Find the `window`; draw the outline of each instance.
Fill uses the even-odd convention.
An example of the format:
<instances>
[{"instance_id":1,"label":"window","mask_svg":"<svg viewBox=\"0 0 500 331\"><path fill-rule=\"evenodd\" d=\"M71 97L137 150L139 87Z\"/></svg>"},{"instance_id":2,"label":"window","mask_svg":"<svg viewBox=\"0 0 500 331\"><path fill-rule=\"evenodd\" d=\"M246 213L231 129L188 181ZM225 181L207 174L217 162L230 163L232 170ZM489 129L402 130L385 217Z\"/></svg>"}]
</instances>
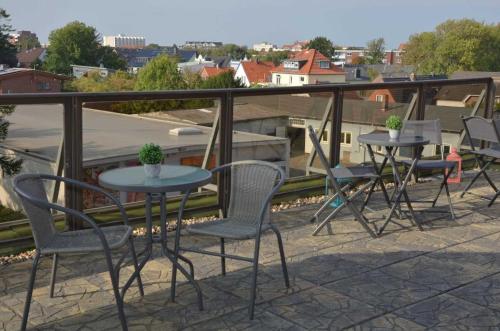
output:
<instances>
[{"instance_id":1,"label":"window","mask_svg":"<svg viewBox=\"0 0 500 331\"><path fill-rule=\"evenodd\" d=\"M305 79L302 75L300 78L301 83L302 81L303 83Z\"/></svg>"},{"instance_id":2,"label":"window","mask_svg":"<svg viewBox=\"0 0 500 331\"><path fill-rule=\"evenodd\" d=\"M445 156L451 152L451 145L447 144L443 144L443 150ZM441 155L441 145L435 145L435 155Z\"/></svg>"},{"instance_id":3,"label":"window","mask_svg":"<svg viewBox=\"0 0 500 331\"><path fill-rule=\"evenodd\" d=\"M289 79L289 84L291 85L293 81L293 76L290 76Z\"/></svg>"},{"instance_id":4,"label":"window","mask_svg":"<svg viewBox=\"0 0 500 331\"><path fill-rule=\"evenodd\" d=\"M276 75L276 84L279 85L280 85L281 77L280 75Z\"/></svg>"},{"instance_id":5,"label":"window","mask_svg":"<svg viewBox=\"0 0 500 331\"><path fill-rule=\"evenodd\" d=\"M325 69L329 69L330 67L330 62L328 61L319 61L319 64L320 68Z\"/></svg>"},{"instance_id":6,"label":"window","mask_svg":"<svg viewBox=\"0 0 500 331\"><path fill-rule=\"evenodd\" d=\"M37 82L37 89L40 90L50 90L50 86L49 82Z\"/></svg>"},{"instance_id":7,"label":"window","mask_svg":"<svg viewBox=\"0 0 500 331\"><path fill-rule=\"evenodd\" d=\"M321 140L323 142L328 142L328 130L324 130ZM318 137L318 139L320 134L318 129L315 129L315 132Z\"/></svg>"},{"instance_id":8,"label":"window","mask_svg":"<svg viewBox=\"0 0 500 331\"><path fill-rule=\"evenodd\" d=\"M306 127L305 126L305 121L304 119L294 118L290 118L289 120L289 124L292 126Z\"/></svg>"},{"instance_id":9,"label":"window","mask_svg":"<svg viewBox=\"0 0 500 331\"><path fill-rule=\"evenodd\" d=\"M384 102L384 95L376 95L376 102Z\"/></svg>"},{"instance_id":10,"label":"window","mask_svg":"<svg viewBox=\"0 0 500 331\"><path fill-rule=\"evenodd\" d=\"M358 68L356 68L355 73L355 77L356 79L360 79L361 77L361 70Z\"/></svg>"},{"instance_id":11,"label":"window","mask_svg":"<svg viewBox=\"0 0 500 331\"><path fill-rule=\"evenodd\" d=\"M342 145L351 146L352 144L352 133L350 132L341 132L341 143Z\"/></svg>"}]
</instances>

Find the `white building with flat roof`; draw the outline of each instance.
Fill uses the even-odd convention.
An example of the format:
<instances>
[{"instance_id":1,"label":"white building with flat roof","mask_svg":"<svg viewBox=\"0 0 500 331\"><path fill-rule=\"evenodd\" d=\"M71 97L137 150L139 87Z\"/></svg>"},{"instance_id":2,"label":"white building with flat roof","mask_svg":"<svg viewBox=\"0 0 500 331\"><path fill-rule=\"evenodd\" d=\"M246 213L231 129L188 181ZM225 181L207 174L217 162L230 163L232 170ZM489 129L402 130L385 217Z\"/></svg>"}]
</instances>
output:
<instances>
[{"instance_id":1,"label":"white building with flat roof","mask_svg":"<svg viewBox=\"0 0 500 331\"><path fill-rule=\"evenodd\" d=\"M120 34L116 36L103 36L103 45L115 48L119 48L140 49L146 47L146 42L145 37L137 36L128 36Z\"/></svg>"}]
</instances>

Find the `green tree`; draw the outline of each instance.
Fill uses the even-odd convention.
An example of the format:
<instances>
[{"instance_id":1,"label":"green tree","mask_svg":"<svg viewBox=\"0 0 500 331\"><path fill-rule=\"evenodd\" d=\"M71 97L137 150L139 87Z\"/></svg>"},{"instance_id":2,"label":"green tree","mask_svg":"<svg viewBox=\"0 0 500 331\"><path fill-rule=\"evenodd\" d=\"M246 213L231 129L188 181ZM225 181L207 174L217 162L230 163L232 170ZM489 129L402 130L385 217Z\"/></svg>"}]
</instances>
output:
<instances>
[{"instance_id":1,"label":"green tree","mask_svg":"<svg viewBox=\"0 0 500 331\"><path fill-rule=\"evenodd\" d=\"M281 64L281 62L289 57L289 51L272 51L262 55L256 55L256 56L259 60L266 61L271 61L276 66Z\"/></svg>"},{"instance_id":2,"label":"green tree","mask_svg":"<svg viewBox=\"0 0 500 331\"><path fill-rule=\"evenodd\" d=\"M334 54L334 47L332 43L328 38L319 36L310 41L306 46L307 49L315 49L321 53L322 54L329 58L332 58Z\"/></svg>"},{"instance_id":3,"label":"green tree","mask_svg":"<svg viewBox=\"0 0 500 331\"><path fill-rule=\"evenodd\" d=\"M209 57L214 57L229 56L235 60L240 60L246 57L250 57L251 53L246 46L242 46L234 44L224 44L223 46L219 47L203 49L196 49L200 53L205 55Z\"/></svg>"},{"instance_id":4,"label":"green tree","mask_svg":"<svg viewBox=\"0 0 500 331\"><path fill-rule=\"evenodd\" d=\"M116 51L112 48L108 46L103 46L98 49L99 58L98 61L98 65L102 64L106 68L114 69L119 70L127 70L127 63L125 59L118 55Z\"/></svg>"},{"instance_id":5,"label":"green tree","mask_svg":"<svg viewBox=\"0 0 500 331\"><path fill-rule=\"evenodd\" d=\"M146 64L139 72L137 76L137 81L134 89L141 91L154 90L162 90L185 89L186 85L182 75L178 69L176 59L163 54L156 57Z\"/></svg>"},{"instance_id":6,"label":"green tree","mask_svg":"<svg viewBox=\"0 0 500 331\"><path fill-rule=\"evenodd\" d=\"M232 71L228 71L219 74L215 76L208 78L202 82L200 88L205 89L230 88L239 88L244 87L244 85L239 78L235 79Z\"/></svg>"},{"instance_id":7,"label":"green tree","mask_svg":"<svg viewBox=\"0 0 500 331\"><path fill-rule=\"evenodd\" d=\"M96 66L99 58L99 37L94 27L88 26L81 22L74 21L59 29L52 31L49 36L49 46L47 50L47 57L45 61L45 69L49 71L64 74L70 74L71 70L70 65L79 65Z\"/></svg>"},{"instance_id":8,"label":"green tree","mask_svg":"<svg viewBox=\"0 0 500 331\"><path fill-rule=\"evenodd\" d=\"M0 8L0 64L6 64L13 67L17 65L16 51L16 47L9 42L9 34L12 30L11 26L9 23L9 18L10 16L4 9Z\"/></svg>"},{"instance_id":9,"label":"green tree","mask_svg":"<svg viewBox=\"0 0 500 331\"><path fill-rule=\"evenodd\" d=\"M16 46L18 51L24 51L39 47L41 46L39 41L36 35L30 34L27 34L19 36Z\"/></svg>"},{"instance_id":10,"label":"green tree","mask_svg":"<svg viewBox=\"0 0 500 331\"><path fill-rule=\"evenodd\" d=\"M416 34L411 36L405 50L403 60L405 64L411 64L416 66L419 73L439 73L450 74L458 70L471 71L500 71L500 25L491 25L479 22L469 19L462 19L460 20L449 20L437 26L435 31Z\"/></svg>"},{"instance_id":11,"label":"green tree","mask_svg":"<svg viewBox=\"0 0 500 331\"><path fill-rule=\"evenodd\" d=\"M23 161L22 159L17 159L10 155L0 153L0 166L2 173L8 175L12 175L18 173L21 169ZM10 123L4 117L10 114L14 111L15 107L14 105L0 105L0 142L5 140L8 134L8 130Z\"/></svg>"},{"instance_id":12,"label":"green tree","mask_svg":"<svg viewBox=\"0 0 500 331\"><path fill-rule=\"evenodd\" d=\"M364 62L368 64L378 64L383 63L384 57L385 59L385 42L384 38L378 38L376 39L370 40L367 44L367 53L366 51Z\"/></svg>"}]
</instances>

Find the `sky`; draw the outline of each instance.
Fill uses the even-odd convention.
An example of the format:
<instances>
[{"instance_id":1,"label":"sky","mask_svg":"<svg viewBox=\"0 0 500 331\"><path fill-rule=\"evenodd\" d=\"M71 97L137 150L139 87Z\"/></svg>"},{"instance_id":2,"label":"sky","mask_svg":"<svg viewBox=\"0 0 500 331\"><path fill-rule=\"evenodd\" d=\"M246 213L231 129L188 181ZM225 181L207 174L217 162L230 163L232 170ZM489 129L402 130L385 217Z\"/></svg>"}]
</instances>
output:
<instances>
[{"instance_id":1,"label":"sky","mask_svg":"<svg viewBox=\"0 0 500 331\"><path fill-rule=\"evenodd\" d=\"M94 26L101 35L111 35L122 34L145 37L147 43L157 43L162 45L181 44L188 40L206 40L250 46L265 41L280 45L298 40L312 39L317 36L325 36L337 45L364 46L368 40L381 37L385 39L387 48L396 48L412 34L425 31L432 31L437 24L449 19L470 18L488 23L500 23L500 0L293 0L215 0L211 1L187 0L79 0L0 0L0 7L6 9L11 16L11 24L15 30L30 30L36 33L42 43L46 43L51 31L75 20Z\"/></svg>"}]
</instances>

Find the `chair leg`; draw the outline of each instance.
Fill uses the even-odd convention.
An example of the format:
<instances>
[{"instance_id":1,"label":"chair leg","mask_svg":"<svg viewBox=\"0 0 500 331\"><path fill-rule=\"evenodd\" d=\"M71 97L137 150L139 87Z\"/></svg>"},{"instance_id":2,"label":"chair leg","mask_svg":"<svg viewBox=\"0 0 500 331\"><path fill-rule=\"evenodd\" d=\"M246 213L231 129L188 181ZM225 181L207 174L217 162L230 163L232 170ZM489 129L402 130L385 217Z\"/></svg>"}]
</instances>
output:
<instances>
[{"instance_id":1,"label":"chair leg","mask_svg":"<svg viewBox=\"0 0 500 331\"><path fill-rule=\"evenodd\" d=\"M139 289L140 295L144 297L144 292L142 280L140 274L140 272L138 272L139 269L138 261L133 240L133 238L129 238L129 247L130 253L132 256L134 267L134 271L139 273L137 275L137 282Z\"/></svg>"},{"instance_id":2,"label":"chair leg","mask_svg":"<svg viewBox=\"0 0 500 331\"><path fill-rule=\"evenodd\" d=\"M258 266L260 243L260 234L258 234L255 243L255 245L253 263L253 271L251 285L250 293L249 314L249 319L253 321L254 315L254 309L256 298L257 277L258 273Z\"/></svg>"},{"instance_id":3,"label":"chair leg","mask_svg":"<svg viewBox=\"0 0 500 331\"><path fill-rule=\"evenodd\" d=\"M119 317L122 328L124 331L128 330L125 314L124 313L123 300L120 294L118 281L115 273L115 269L113 265L111 255L109 251L105 251L106 260L108 267L112 285L116 303Z\"/></svg>"},{"instance_id":4,"label":"chair leg","mask_svg":"<svg viewBox=\"0 0 500 331\"><path fill-rule=\"evenodd\" d=\"M500 194L500 190L496 192L494 196L490 201L488 205L488 207L491 207L497 198Z\"/></svg>"},{"instance_id":5,"label":"chair leg","mask_svg":"<svg viewBox=\"0 0 500 331\"><path fill-rule=\"evenodd\" d=\"M52 269L51 273L50 286L49 297L52 298L54 297L54 290L56 277L58 260L58 254L54 252L53 257Z\"/></svg>"},{"instance_id":6,"label":"chair leg","mask_svg":"<svg viewBox=\"0 0 500 331\"><path fill-rule=\"evenodd\" d=\"M225 253L225 245L224 238L221 237L220 240L220 251L222 255L221 258L221 271L223 276L227 275L226 274L226 260L224 256L223 256Z\"/></svg>"},{"instance_id":7,"label":"chair leg","mask_svg":"<svg viewBox=\"0 0 500 331\"><path fill-rule=\"evenodd\" d=\"M450 210L450 213L453 221L454 219L455 221L456 217L454 211L450 194L448 184L447 185L446 181L444 185L447 197Z\"/></svg>"},{"instance_id":8,"label":"chair leg","mask_svg":"<svg viewBox=\"0 0 500 331\"><path fill-rule=\"evenodd\" d=\"M33 262L32 269L29 281L28 287L25 304L22 322L21 329L22 331L26 330L28 319L31 302L32 298L32 294L34 286L36 275L38 265L40 257L40 253L37 251Z\"/></svg>"},{"instance_id":9,"label":"chair leg","mask_svg":"<svg viewBox=\"0 0 500 331\"><path fill-rule=\"evenodd\" d=\"M281 235L278 229L277 230L274 226L270 228L272 229L272 230L276 235L280 254L282 270L286 287L289 288L290 286L289 277L286 263L286 259Z\"/></svg>"}]
</instances>

